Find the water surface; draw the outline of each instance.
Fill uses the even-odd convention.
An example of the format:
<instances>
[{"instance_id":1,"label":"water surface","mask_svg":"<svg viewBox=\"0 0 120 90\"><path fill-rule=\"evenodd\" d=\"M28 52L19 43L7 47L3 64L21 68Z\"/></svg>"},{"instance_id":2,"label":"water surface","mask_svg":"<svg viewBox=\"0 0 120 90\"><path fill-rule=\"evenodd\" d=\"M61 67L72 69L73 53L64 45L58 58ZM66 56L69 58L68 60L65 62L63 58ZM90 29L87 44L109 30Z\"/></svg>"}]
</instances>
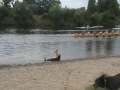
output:
<instances>
[{"instance_id":1,"label":"water surface","mask_svg":"<svg viewBox=\"0 0 120 90\"><path fill-rule=\"evenodd\" d=\"M44 61L44 57L50 58L55 56L54 51L56 48L60 50L62 55L61 60L66 60L79 59L97 57L103 57L116 56L120 56L120 37L109 37L111 38L106 37L102 37L94 38L96 37L86 38L71 38L65 37L70 35L72 34L58 34L54 35L50 34L49 35L37 34L21 35L15 34L2 34L4 35L0 35L0 64L21 64L36 63L40 63Z\"/></svg>"}]
</instances>

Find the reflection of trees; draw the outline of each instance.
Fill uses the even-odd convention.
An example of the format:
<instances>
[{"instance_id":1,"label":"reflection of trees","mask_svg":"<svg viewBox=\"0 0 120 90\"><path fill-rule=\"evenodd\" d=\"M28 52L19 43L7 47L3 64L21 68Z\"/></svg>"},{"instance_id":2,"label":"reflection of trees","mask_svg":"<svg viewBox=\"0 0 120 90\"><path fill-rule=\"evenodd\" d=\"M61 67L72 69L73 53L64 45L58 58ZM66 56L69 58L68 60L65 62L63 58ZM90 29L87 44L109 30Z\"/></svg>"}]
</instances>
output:
<instances>
[{"instance_id":1,"label":"reflection of trees","mask_svg":"<svg viewBox=\"0 0 120 90\"><path fill-rule=\"evenodd\" d=\"M95 47L96 53L100 53L101 51L100 52L103 42L99 40L96 40L95 43Z\"/></svg>"},{"instance_id":2,"label":"reflection of trees","mask_svg":"<svg viewBox=\"0 0 120 90\"><path fill-rule=\"evenodd\" d=\"M110 53L112 53L115 40L116 39L108 38L106 42L105 43L105 54L110 55L112 54Z\"/></svg>"},{"instance_id":3,"label":"reflection of trees","mask_svg":"<svg viewBox=\"0 0 120 90\"><path fill-rule=\"evenodd\" d=\"M101 54L104 55L111 55L114 47L115 39L116 38L107 38L99 39L97 38L93 40L88 40L86 43L86 51L89 55L93 54L94 55L95 53L95 57L97 54L97 56L101 56ZM104 51L104 52L103 53L103 51Z\"/></svg>"},{"instance_id":4,"label":"reflection of trees","mask_svg":"<svg viewBox=\"0 0 120 90\"><path fill-rule=\"evenodd\" d=\"M86 43L86 50L87 52L91 52L92 50L93 44L93 40L88 40Z\"/></svg>"}]
</instances>

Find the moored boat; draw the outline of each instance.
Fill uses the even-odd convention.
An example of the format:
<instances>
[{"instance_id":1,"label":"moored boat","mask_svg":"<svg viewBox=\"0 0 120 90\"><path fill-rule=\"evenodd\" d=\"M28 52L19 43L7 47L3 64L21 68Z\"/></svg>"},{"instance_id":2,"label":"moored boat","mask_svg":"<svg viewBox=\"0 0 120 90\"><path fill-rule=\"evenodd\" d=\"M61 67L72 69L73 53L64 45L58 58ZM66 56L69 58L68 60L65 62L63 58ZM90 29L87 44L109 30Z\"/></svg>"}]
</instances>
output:
<instances>
[{"instance_id":1,"label":"moored boat","mask_svg":"<svg viewBox=\"0 0 120 90\"><path fill-rule=\"evenodd\" d=\"M84 37L109 37L116 36L120 36L120 33L97 33L87 34L79 33L81 34L76 34L72 36L67 36L70 37L78 38L81 37L81 38Z\"/></svg>"}]
</instances>

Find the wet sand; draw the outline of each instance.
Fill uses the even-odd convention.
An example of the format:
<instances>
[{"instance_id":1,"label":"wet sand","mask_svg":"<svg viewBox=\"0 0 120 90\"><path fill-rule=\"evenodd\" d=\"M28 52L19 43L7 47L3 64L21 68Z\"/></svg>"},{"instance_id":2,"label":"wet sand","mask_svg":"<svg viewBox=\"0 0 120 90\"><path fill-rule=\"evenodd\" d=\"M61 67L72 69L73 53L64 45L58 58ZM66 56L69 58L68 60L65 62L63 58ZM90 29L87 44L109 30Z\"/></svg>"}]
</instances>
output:
<instances>
[{"instance_id":1,"label":"wet sand","mask_svg":"<svg viewBox=\"0 0 120 90\"><path fill-rule=\"evenodd\" d=\"M50 62L39 64L24 65L10 66L1 66L0 69L0 90L85 90L86 87L88 87L94 83L94 79L102 74L114 75L120 73L120 57L111 57L107 58L98 58L90 59L78 60L66 61L54 62Z\"/></svg>"}]
</instances>

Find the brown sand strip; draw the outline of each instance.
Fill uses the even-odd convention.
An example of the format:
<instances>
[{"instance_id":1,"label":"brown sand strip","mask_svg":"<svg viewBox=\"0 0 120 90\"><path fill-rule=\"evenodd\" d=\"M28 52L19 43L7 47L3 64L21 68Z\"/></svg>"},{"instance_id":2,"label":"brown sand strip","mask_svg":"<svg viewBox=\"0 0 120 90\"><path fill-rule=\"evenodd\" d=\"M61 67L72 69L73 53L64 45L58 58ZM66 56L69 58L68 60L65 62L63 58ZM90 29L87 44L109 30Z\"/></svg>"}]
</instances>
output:
<instances>
[{"instance_id":1,"label":"brown sand strip","mask_svg":"<svg viewBox=\"0 0 120 90\"><path fill-rule=\"evenodd\" d=\"M42 64L25 65L11 66L1 66L0 69L0 90L85 90L86 87L93 84L95 78L99 76L104 73L110 75L114 75L118 73L120 73L120 57L112 57L108 58L100 58L92 60L92 59L80 60L61 62L49 62Z\"/></svg>"}]
</instances>

